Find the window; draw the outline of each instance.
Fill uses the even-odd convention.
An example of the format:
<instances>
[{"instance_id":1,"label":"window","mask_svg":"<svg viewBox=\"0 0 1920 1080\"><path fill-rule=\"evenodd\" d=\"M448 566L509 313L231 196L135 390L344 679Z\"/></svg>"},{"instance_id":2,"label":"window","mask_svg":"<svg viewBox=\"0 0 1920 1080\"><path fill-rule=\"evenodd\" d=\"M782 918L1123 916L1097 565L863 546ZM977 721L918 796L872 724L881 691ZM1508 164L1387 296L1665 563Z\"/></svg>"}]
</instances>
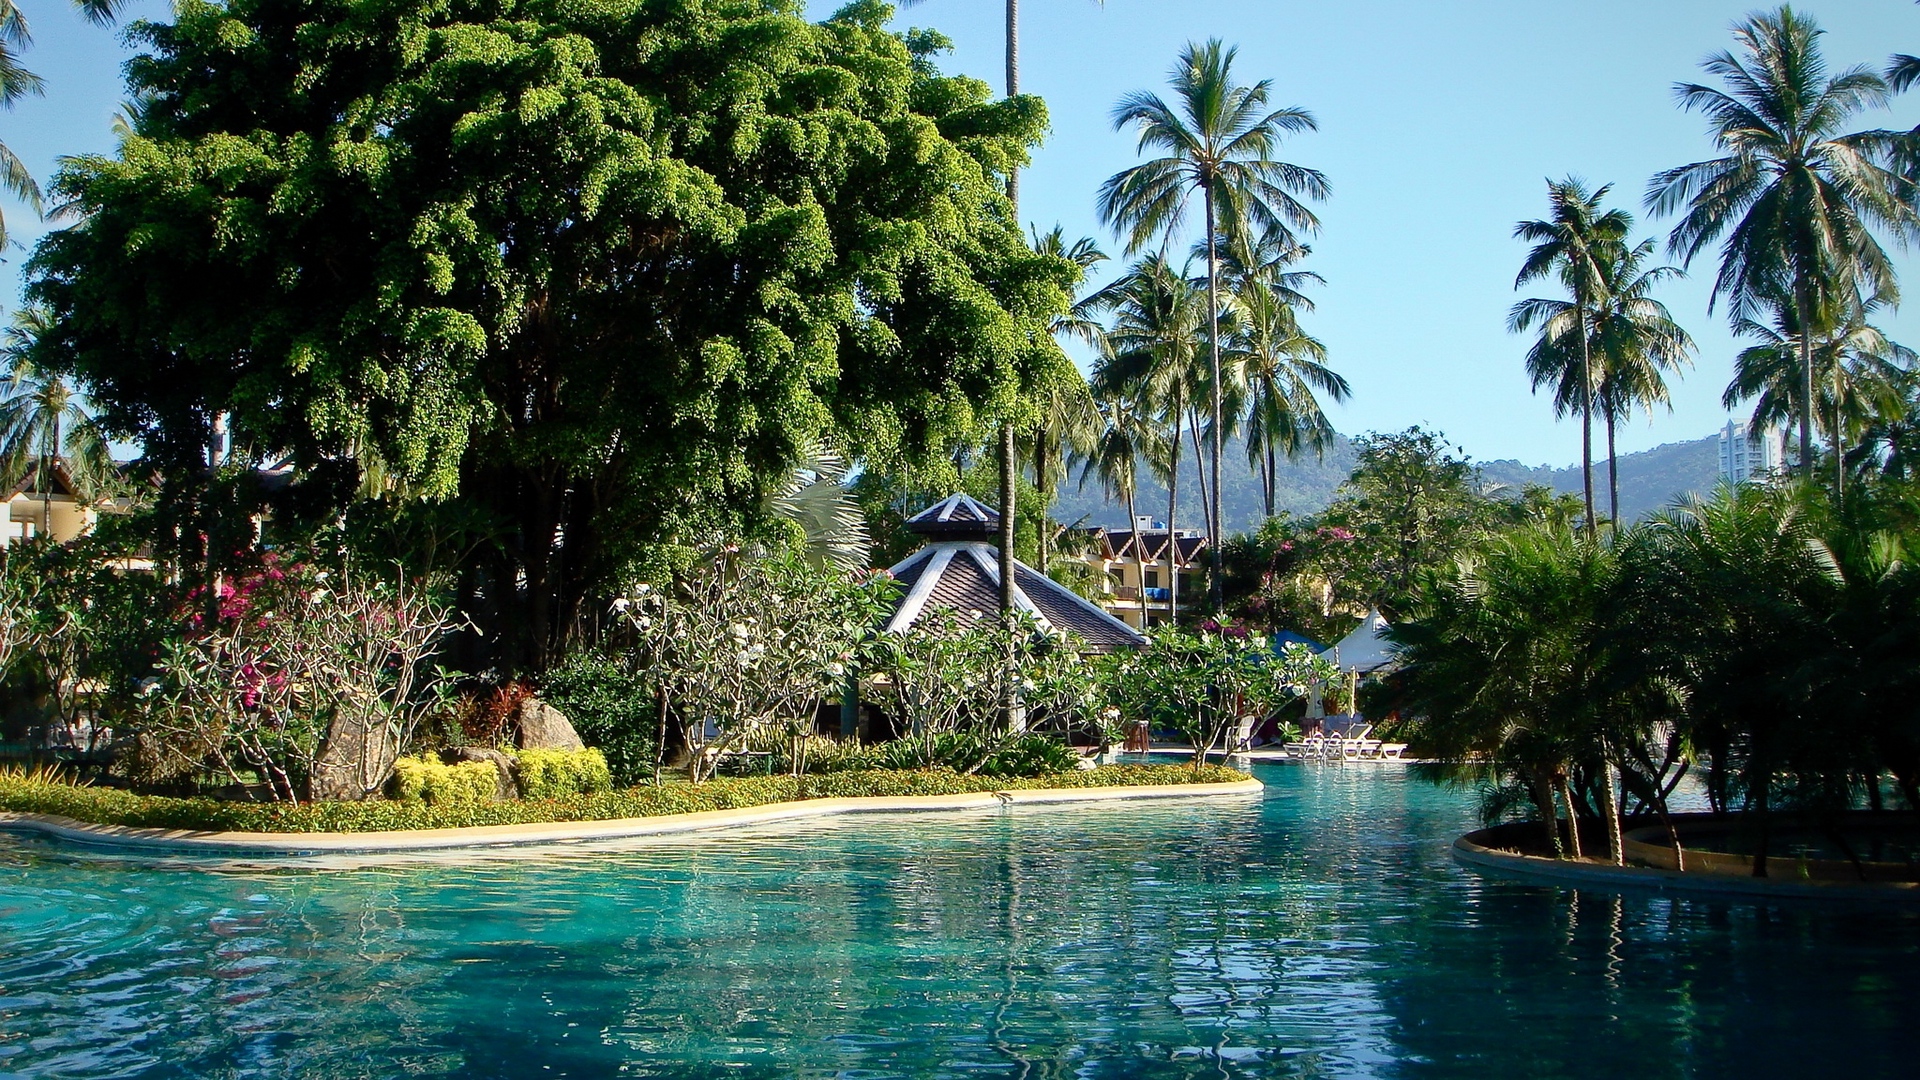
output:
<instances>
[{"instance_id":1,"label":"window","mask_svg":"<svg viewBox=\"0 0 1920 1080\"><path fill-rule=\"evenodd\" d=\"M1144 587L1149 588L1155 588L1159 587L1159 572L1156 570L1143 570L1143 577Z\"/></svg>"}]
</instances>

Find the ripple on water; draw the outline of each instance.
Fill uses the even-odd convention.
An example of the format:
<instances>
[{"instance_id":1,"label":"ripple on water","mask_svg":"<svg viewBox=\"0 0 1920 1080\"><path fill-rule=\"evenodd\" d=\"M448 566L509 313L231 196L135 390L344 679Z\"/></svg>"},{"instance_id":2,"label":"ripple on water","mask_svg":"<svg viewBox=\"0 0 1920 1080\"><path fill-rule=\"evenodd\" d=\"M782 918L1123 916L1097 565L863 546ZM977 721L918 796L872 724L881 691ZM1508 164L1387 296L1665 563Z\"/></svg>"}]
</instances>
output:
<instances>
[{"instance_id":1,"label":"ripple on water","mask_svg":"<svg viewBox=\"0 0 1920 1080\"><path fill-rule=\"evenodd\" d=\"M1765 908L1662 897L1585 894L1478 878L1451 863L1446 844L1471 824L1468 797L1411 783L1400 770L1272 767L1263 801L796 822L696 840L329 869L134 858L0 835L0 1076L406 1076L1083 1077L1507 1075L1766 1076L1814 1072L1824 1047L1842 1041L1860 1074L1898 1075L1920 1010L1920 923L1902 913Z\"/></svg>"}]
</instances>

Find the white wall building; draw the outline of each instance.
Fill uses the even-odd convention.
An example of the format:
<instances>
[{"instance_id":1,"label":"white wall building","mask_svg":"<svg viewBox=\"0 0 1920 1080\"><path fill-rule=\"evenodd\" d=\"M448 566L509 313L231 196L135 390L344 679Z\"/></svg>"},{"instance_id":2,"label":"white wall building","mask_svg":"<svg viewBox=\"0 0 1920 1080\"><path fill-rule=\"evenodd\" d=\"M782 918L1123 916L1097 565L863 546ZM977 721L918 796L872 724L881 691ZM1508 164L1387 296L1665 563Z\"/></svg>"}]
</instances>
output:
<instances>
[{"instance_id":1,"label":"white wall building","mask_svg":"<svg viewBox=\"0 0 1920 1080\"><path fill-rule=\"evenodd\" d=\"M1784 435L1780 432L1763 429L1752 431L1747 423L1729 421L1718 435L1719 475L1724 480L1735 483L1763 480L1784 470L1786 463Z\"/></svg>"}]
</instances>

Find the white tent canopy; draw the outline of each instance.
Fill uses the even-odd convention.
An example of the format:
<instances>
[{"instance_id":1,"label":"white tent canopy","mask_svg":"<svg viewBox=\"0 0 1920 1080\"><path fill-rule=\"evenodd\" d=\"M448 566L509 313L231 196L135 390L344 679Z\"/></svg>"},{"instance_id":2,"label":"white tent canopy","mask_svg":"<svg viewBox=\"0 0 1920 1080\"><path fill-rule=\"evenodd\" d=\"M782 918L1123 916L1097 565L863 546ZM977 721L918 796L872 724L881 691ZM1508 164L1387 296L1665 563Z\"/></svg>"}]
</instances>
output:
<instances>
[{"instance_id":1,"label":"white tent canopy","mask_svg":"<svg viewBox=\"0 0 1920 1080\"><path fill-rule=\"evenodd\" d=\"M1370 609L1358 627L1322 655L1331 658L1342 670L1365 674L1390 664L1393 660L1389 644L1382 634L1390 623L1376 610Z\"/></svg>"}]
</instances>

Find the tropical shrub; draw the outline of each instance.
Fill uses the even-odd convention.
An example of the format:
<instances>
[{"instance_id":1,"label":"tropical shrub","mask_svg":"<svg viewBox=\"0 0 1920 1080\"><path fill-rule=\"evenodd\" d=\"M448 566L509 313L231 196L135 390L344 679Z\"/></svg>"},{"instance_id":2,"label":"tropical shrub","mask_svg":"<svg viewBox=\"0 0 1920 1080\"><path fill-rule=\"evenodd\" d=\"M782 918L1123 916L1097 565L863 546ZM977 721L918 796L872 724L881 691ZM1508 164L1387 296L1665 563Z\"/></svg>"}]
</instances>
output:
<instances>
[{"instance_id":1,"label":"tropical shrub","mask_svg":"<svg viewBox=\"0 0 1920 1080\"><path fill-rule=\"evenodd\" d=\"M435 758L402 757L394 760L391 787L394 797L403 801L424 803L442 807L475 805L493 800L497 792L498 770L492 763L483 761L446 764Z\"/></svg>"},{"instance_id":2,"label":"tropical shrub","mask_svg":"<svg viewBox=\"0 0 1920 1080\"><path fill-rule=\"evenodd\" d=\"M1332 664L1300 645L1289 645L1276 656L1265 636L1234 628L1195 633L1163 626L1150 633L1147 648L1118 657L1108 670L1109 695L1123 716L1180 732L1196 749L1194 767L1204 764L1207 753L1222 744L1229 729L1239 722L1259 720L1289 701L1304 696L1312 684L1329 682L1336 673Z\"/></svg>"},{"instance_id":3,"label":"tropical shrub","mask_svg":"<svg viewBox=\"0 0 1920 1080\"><path fill-rule=\"evenodd\" d=\"M513 755L517 764L517 775L522 797L530 799L544 799L609 791L614 785L606 758L597 747L578 751L547 749L526 749Z\"/></svg>"},{"instance_id":4,"label":"tropical shrub","mask_svg":"<svg viewBox=\"0 0 1920 1080\"><path fill-rule=\"evenodd\" d=\"M540 697L566 715L583 741L603 752L615 786L631 786L651 776L658 748L659 709L655 683L650 674L606 653L582 651L540 677Z\"/></svg>"},{"instance_id":5,"label":"tropical shrub","mask_svg":"<svg viewBox=\"0 0 1920 1080\"><path fill-rule=\"evenodd\" d=\"M329 571L312 562L285 562L271 557L252 574L222 581L217 593L191 596L176 636L168 640L134 728L141 756L183 769L208 764L240 785L256 773L272 800L367 798L385 788L393 762L407 746L419 721L440 703L449 678L435 657L455 621L431 588L401 575L375 576L349 564Z\"/></svg>"},{"instance_id":6,"label":"tropical shrub","mask_svg":"<svg viewBox=\"0 0 1920 1080\"><path fill-rule=\"evenodd\" d=\"M800 771L819 704L829 694L841 690L872 637L871 632L895 589L883 575L855 575L814 568L793 554L759 555L728 545L697 562L665 589L639 584L614 605L640 639L639 662L653 674L660 702L684 722L689 752L689 777L697 781L710 774L717 760L769 730L784 735L793 743L795 770Z\"/></svg>"}]
</instances>

